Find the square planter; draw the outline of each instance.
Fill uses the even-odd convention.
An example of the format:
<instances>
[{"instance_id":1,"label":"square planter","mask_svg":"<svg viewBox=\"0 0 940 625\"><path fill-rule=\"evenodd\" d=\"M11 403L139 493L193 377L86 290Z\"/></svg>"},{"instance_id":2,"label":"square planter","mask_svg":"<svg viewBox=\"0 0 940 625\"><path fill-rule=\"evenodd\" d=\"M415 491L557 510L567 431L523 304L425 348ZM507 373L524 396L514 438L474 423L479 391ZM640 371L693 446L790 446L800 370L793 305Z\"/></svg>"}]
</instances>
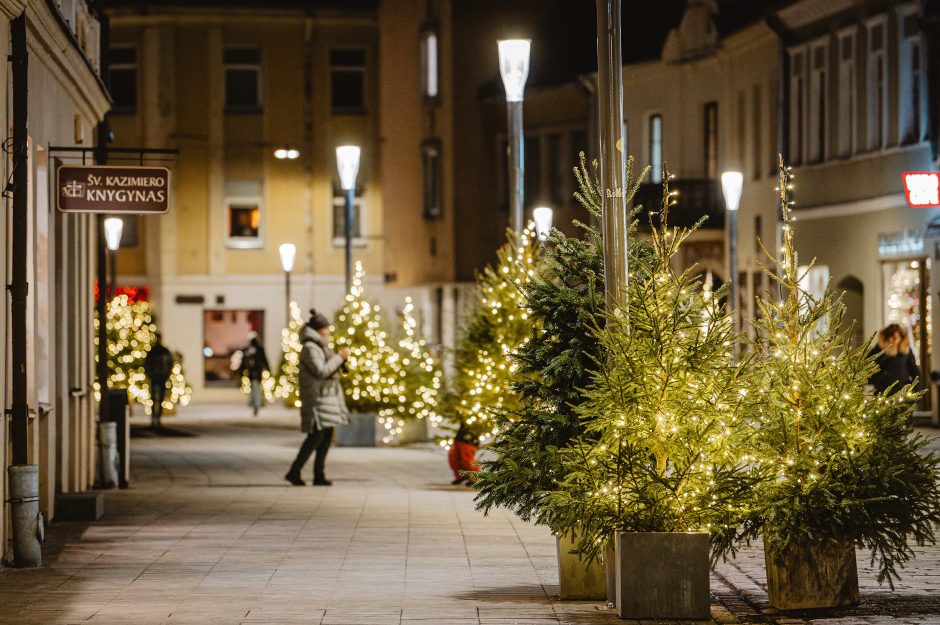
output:
<instances>
[{"instance_id":1,"label":"square planter","mask_svg":"<svg viewBox=\"0 0 940 625\"><path fill-rule=\"evenodd\" d=\"M336 428L336 445L343 447L379 447L384 446L383 439L387 432L383 424L379 423L377 414L353 412L350 416L350 424ZM398 435L392 445L397 445L427 441L427 421L410 419L405 421L402 432Z\"/></svg>"},{"instance_id":2,"label":"square planter","mask_svg":"<svg viewBox=\"0 0 940 625\"><path fill-rule=\"evenodd\" d=\"M787 610L840 607L857 605L859 601L857 566L854 546L850 543L792 543L778 555L774 556L765 541L765 560L769 601L776 609Z\"/></svg>"},{"instance_id":3,"label":"square planter","mask_svg":"<svg viewBox=\"0 0 940 625\"><path fill-rule=\"evenodd\" d=\"M559 595L561 600L607 600L606 572L604 564L599 561L589 563L577 555L569 552L575 547L577 537L569 534L556 537L559 571Z\"/></svg>"},{"instance_id":4,"label":"square planter","mask_svg":"<svg viewBox=\"0 0 940 625\"><path fill-rule=\"evenodd\" d=\"M616 577L616 605L618 616L623 619L693 619L702 620L710 618L709 569L709 536L705 533L650 533L618 532L615 537Z\"/></svg>"}]
</instances>

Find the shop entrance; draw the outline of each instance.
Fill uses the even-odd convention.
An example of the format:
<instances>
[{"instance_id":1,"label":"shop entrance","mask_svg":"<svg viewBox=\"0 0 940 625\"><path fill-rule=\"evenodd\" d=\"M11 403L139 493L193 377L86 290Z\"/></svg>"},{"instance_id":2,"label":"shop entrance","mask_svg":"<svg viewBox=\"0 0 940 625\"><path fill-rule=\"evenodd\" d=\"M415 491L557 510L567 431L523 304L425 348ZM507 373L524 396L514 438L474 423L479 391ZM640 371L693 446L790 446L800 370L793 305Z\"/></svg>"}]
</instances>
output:
<instances>
[{"instance_id":1,"label":"shop entrance","mask_svg":"<svg viewBox=\"0 0 940 625\"><path fill-rule=\"evenodd\" d=\"M882 326L897 323L908 330L920 373L921 388L925 389L929 388L930 355L932 330L929 291L929 282L930 260L925 257L882 261L882 268L884 303L884 316ZM929 395L925 394L919 407L924 410L929 409Z\"/></svg>"}]
</instances>

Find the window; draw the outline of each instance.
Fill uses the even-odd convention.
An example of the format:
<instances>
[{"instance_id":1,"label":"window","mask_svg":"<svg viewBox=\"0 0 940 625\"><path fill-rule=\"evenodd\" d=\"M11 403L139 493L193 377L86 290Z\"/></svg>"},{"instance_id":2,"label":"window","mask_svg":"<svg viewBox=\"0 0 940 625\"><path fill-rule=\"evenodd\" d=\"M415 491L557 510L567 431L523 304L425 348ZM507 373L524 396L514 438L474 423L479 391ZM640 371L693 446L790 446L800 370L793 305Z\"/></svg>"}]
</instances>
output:
<instances>
[{"instance_id":1,"label":"window","mask_svg":"<svg viewBox=\"0 0 940 625\"><path fill-rule=\"evenodd\" d=\"M881 148L886 144L887 124L887 94L886 61L885 51L886 45L886 31L883 17L868 23L868 54L867 71L868 85L867 89L868 99L867 103L868 107L867 123L868 135L868 148L873 151Z\"/></svg>"},{"instance_id":2,"label":"window","mask_svg":"<svg viewBox=\"0 0 940 625\"><path fill-rule=\"evenodd\" d=\"M737 151L738 169L743 174L745 165L747 142L747 109L746 92L743 90L737 92L736 114L737 113L736 127L737 131Z\"/></svg>"},{"instance_id":3,"label":"window","mask_svg":"<svg viewBox=\"0 0 940 625\"><path fill-rule=\"evenodd\" d=\"M236 48L224 49L225 85L225 106L227 112L256 112L260 110L260 53L259 49Z\"/></svg>"},{"instance_id":4,"label":"window","mask_svg":"<svg viewBox=\"0 0 940 625\"><path fill-rule=\"evenodd\" d=\"M423 195L424 217L428 219L439 219L443 214L442 197L441 143L439 139L429 139L422 144Z\"/></svg>"},{"instance_id":5,"label":"window","mask_svg":"<svg viewBox=\"0 0 940 625\"><path fill-rule=\"evenodd\" d=\"M752 135L752 176L755 180L760 179L762 172L761 166L762 152L762 138L761 115L762 102L760 85L754 84L752 88L752 113L751 117Z\"/></svg>"},{"instance_id":6,"label":"window","mask_svg":"<svg viewBox=\"0 0 940 625\"><path fill-rule=\"evenodd\" d=\"M858 114L857 110L855 50L856 38L854 32L847 32L839 36L839 82L838 91L839 97L838 108L839 114L838 123L838 154L843 157L849 157L855 150L855 135Z\"/></svg>"},{"instance_id":7,"label":"window","mask_svg":"<svg viewBox=\"0 0 940 625\"><path fill-rule=\"evenodd\" d=\"M108 88L114 102L114 112L135 112L137 104L137 76L136 49L132 47L117 47L109 50Z\"/></svg>"},{"instance_id":8,"label":"window","mask_svg":"<svg viewBox=\"0 0 940 625\"><path fill-rule=\"evenodd\" d=\"M823 43L812 47L812 67L810 91L810 106L809 151L808 158L810 162L819 162L825 159L826 154L827 112L827 45Z\"/></svg>"},{"instance_id":9,"label":"window","mask_svg":"<svg viewBox=\"0 0 940 625\"><path fill-rule=\"evenodd\" d=\"M899 114L900 136L903 143L915 143L923 140L923 129L925 125L922 115L925 109L924 102L922 45L918 24L918 17L915 7L909 5L899 16L899 99L898 106Z\"/></svg>"},{"instance_id":10,"label":"window","mask_svg":"<svg viewBox=\"0 0 940 625\"><path fill-rule=\"evenodd\" d=\"M565 178L564 174L566 168L563 162L562 149L562 134L558 132L554 132L549 134L547 138L548 175L549 199L554 206L559 206L563 203L565 194Z\"/></svg>"},{"instance_id":11,"label":"window","mask_svg":"<svg viewBox=\"0 0 940 625\"><path fill-rule=\"evenodd\" d=\"M426 102L435 103L439 100L439 77L438 26L437 22L428 22L422 28L420 54L422 82L422 95Z\"/></svg>"},{"instance_id":12,"label":"window","mask_svg":"<svg viewBox=\"0 0 940 625\"><path fill-rule=\"evenodd\" d=\"M120 244L122 248L135 248L139 246L140 242L140 227L142 216L134 214L126 214L121 216L123 226Z\"/></svg>"},{"instance_id":13,"label":"window","mask_svg":"<svg viewBox=\"0 0 940 625\"><path fill-rule=\"evenodd\" d=\"M805 116L804 100L805 94L805 51L791 51L790 84L790 151L789 158L792 164L802 163L804 142Z\"/></svg>"},{"instance_id":14,"label":"window","mask_svg":"<svg viewBox=\"0 0 940 625\"><path fill-rule=\"evenodd\" d=\"M239 382L239 370L242 360L242 350L248 345L250 332L256 332L260 341L264 343L263 333L265 310L203 310L203 326L204 346L203 350L204 378L205 385L211 387L232 387Z\"/></svg>"},{"instance_id":15,"label":"window","mask_svg":"<svg viewBox=\"0 0 940 625\"><path fill-rule=\"evenodd\" d=\"M650 180L651 183L662 183L663 158L662 115L658 114L654 114L649 117L648 132L648 137L649 141L648 146L649 163L651 167Z\"/></svg>"},{"instance_id":16,"label":"window","mask_svg":"<svg viewBox=\"0 0 940 625\"><path fill-rule=\"evenodd\" d=\"M263 185L261 181L255 180L227 180L225 184L226 230L226 246L232 248L262 248L264 244L263 195Z\"/></svg>"},{"instance_id":17,"label":"window","mask_svg":"<svg viewBox=\"0 0 940 625\"><path fill-rule=\"evenodd\" d=\"M365 51L361 49L332 49L330 53L331 77L331 96L332 110L334 114L361 114L365 112Z\"/></svg>"},{"instance_id":18,"label":"window","mask_svg":"<svg viewBox=\"0 0 940 625\"><path fill-rule=\"evenodd\" d=\"M337 246L345 245L345 229L346 225L345 204L345 194L338 181L333 184L333 244ZM362 198L363 188L358 184L355 191L355 200L353 206L353 212L352 233L355 245L364 245L362 238L362 221L363 203Z\"/></svg>"},{"instance_id":19,"label":"window","mask_svg":"<svg viewBox=\"0 0 940 625\"><path fill-rule=\"evenodd\" d=\"M709 102L704 105L704 152L705 178L711 180L718 179L718 102Z\"/></svg>"}]
</instances>

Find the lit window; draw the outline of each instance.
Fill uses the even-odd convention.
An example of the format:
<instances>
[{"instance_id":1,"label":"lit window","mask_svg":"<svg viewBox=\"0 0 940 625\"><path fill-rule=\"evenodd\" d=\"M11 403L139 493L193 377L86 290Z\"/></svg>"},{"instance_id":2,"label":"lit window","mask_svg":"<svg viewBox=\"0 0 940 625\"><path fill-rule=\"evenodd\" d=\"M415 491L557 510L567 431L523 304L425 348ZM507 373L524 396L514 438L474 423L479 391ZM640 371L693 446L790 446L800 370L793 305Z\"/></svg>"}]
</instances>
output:
<instances>
[{"instance_id":1,"label":"lit window","mask_svg":"<svg viewBox=\"0 0 940 625\"><path fill-rule=\"evenodd\" d=\"M330 53L331 77L331 101L333 114L362 114L366 111L365 96L365 51L361 49L332 49Z\"/></svg>"},{"instance_id":2,"label":"lit window","mask_svg":"<svg viewBox=\"0 0 940 625\"><path fill-rule=\"evenodd\" d=\"M227 221L225 225L226 246L232 248L261 248L264 244L264 226L263 183L258 180L239 180L233 179L225 181L225 197L226 217Z\"/></svg>"},{"instance_id":3,"label":"lit window","mask_svg":"<svg viewBox=\"0 0 940 625\"><path fill-rule=\"evenodd\" d=\"M422 27L421 36L421 50L422 94L427 102L437 102L439 98L439 39L437 22L428 22Z\"/></svg>"},{"instance_id":4,"label":"lit window","mask_svg":"<svg viewBox=\"0 0 940 625\"><path fill-rule=\"evenodd\" d=\"M225 107L228 112L257 112L260 108L260 53L258 49L249 49L233 48L224 50L225 80Z\"/></svg>"},{"instance_id":5,"label":"lit window","mask_svg":"<svg viewBox=\"0 0 940 625\"><path fill-rule=\"evenodd\" d=\"M117 47L109 49L108 88L114 102L113 112L132 112L136 110L137 102L137 74L136 49L132 47Z\"/></svg>"},{"instance_id":6,"label":"lit window","mask_svg":"<svg viewBox=\"0 0 940 625\"><path fill-rule=\"evenodd\" d=\"M650 182L655 183L662 183L663 156L662 133L662 115L656 114L649 117L649 163L651 167Z\"/></svg>"}]
</instances>

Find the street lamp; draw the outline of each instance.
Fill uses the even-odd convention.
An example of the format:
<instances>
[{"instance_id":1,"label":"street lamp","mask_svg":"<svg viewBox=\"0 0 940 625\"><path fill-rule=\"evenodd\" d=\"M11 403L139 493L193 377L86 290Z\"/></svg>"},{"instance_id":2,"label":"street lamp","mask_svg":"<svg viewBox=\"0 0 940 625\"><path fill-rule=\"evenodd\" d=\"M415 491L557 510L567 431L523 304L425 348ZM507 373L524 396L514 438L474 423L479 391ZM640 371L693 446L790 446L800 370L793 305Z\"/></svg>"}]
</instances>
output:
<instances>
[{"instance_id":1,"label":"street lamp","mask_svg":"<svg viewBox=\"0 0 940 625\"><path fill-rule=\"evenodd\" d=\"M360 162L361 151L359 146L350 145L336 147L337 166L342 188L345 193L345 257L346 289L347 293L351 290L353 265L352 253L355 189Z\"/></svg>"},{"instance_id":2,"label":"street lamp","mask_svg":"<svg viewBox=\"0 0 940 625\"><path fill-rule=\"evenodd\" d=\"M296 148L286 147L282 147L275 150L274 153L275 158L282 160L295 160L299 157L300 153Z\"/></svg>"},{"instance_id":3,"label":"street lamp","mask_svg":"<svg viewBox=\"0 0 940 625\"><path fill-rule=\"evenodd\" d=\"M282 266L285 273L286 312L288 327L291 319L291 308L290 275L295 263L296 253L296 246L291 243L284 243L279 246L279 253Z\"/></svg>"},{"instance_id":4,"label":"street lamp","mask_svg":"<svg viewBox=\"0 0 940 625\"><path fill-rule=\"evenodd\" d=\"M540 241L546 241L550 234L552 226L553 214L553 210L548 207L542 206L533 209L533 217L535 224L536 235Z\"/></svg>"},{"instance_id":5,"label":"street lamp","mask_svg":"<svg viewBox=\"0 0 940 625\"><path fill-rule=\"evenodd\" d=\"M734 314L738 303L737 256L737 216L743 185L743 173L735 171L722 172L721 179L722 189L728 216L728 239L730 283L731 287L729 292L730 302L729 310Z\"/></svg>"},{"instance_id":6,"label":"street lamp","mask_svg":"<svg viewBox=\"0 0 940 625\"><path fill-rule=\"evenodd\" d=\"M120 247L123 230L123 220L118 217L108 217L104 222L106 246L109 252L110 268L110 283L107 288L108 297L113 297L116 290L116 253Z\"/></svg>"},{"instance_id":7,"label":"street lamp","mask_svg":"<svg viewBox=\"0 0 940 625\"><path fill-rule=\"evenodd\" d=\"M500 71L506 94L508 122L507 126L509 153L510 201L513 229L518 233L522 233L524 222L523 210L524 196L524 157L523 112L522 106L524 89L529 70L530 51L531 41L527 39L498 40L499 63Z\"/></svg>"}]
</instances>

